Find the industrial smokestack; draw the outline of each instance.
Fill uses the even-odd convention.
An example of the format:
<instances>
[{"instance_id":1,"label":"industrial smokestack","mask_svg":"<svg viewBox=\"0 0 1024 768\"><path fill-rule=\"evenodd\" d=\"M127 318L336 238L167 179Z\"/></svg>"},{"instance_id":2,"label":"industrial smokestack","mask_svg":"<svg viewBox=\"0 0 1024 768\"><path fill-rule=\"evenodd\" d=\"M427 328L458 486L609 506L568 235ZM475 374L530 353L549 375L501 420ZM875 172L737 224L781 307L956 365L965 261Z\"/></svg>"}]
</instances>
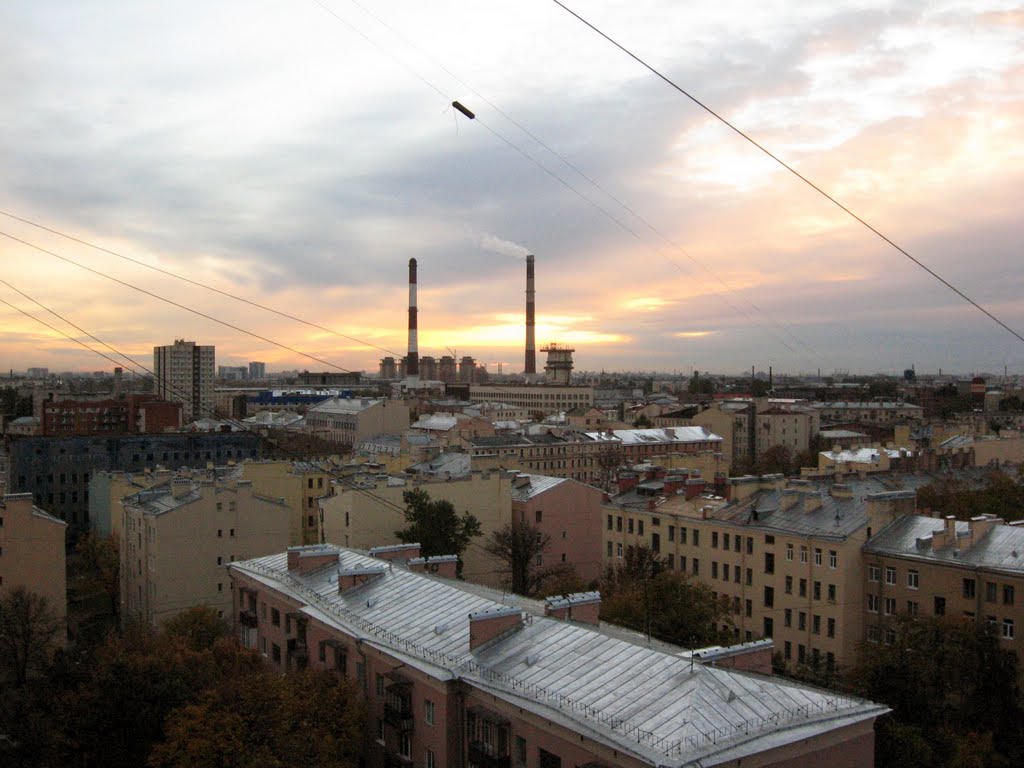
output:
<instances>
[{"instance_id":1,"label":"industrial smokestack","mask_svg":"<svg viewBox=\"0 0 1024 768\"><path fill-rule=\"evenodd\" d=\"M419 370L419 363L417 329L417 261L412 257L409 261L409 299L408 322L408 353L406 361L406 378L418 378Z\"/></svg>"},{"instance_id":2,"label":"industrial smokestack","mask_svg":"<svg viewBox=\"0 0 1024 768\"><path fill-rule=\"evenodd\" d=\"M528 378L536 374L535 324L534 256L529 254L526 258L526 338L525 361L525 373Z\"/></svg>"}]
</instances>

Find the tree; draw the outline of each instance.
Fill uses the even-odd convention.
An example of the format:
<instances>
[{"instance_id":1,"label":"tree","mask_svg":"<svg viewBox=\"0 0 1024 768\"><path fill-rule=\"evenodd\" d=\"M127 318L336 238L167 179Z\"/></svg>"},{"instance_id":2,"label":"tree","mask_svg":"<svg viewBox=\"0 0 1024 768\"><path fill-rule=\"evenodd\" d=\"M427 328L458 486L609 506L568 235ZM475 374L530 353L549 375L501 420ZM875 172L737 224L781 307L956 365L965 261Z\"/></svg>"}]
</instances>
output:
<instances>
[{"instance_id":1,"label":"tree","mask_svg":"<svg viewBox=\"0 0 1024 768\"><path fill-rule=\"evenodd\" d=\"M683 574L666 569L665 562L648 546L629 546L622 563L607 570L601 586L602 597L601 618L609 622L641 631L650 637L678 645L697 647L729 640L717 627L731 623L728 606L713 596L709 587L689 579Z\"/></svg>"},{"instance_id":2,"label":"tree","mask_svg":"<svg viewBox=\"0 0 1024 768\"><path fill-rule=\"evenodd\" d=\"M550 536L531 524L521 521L514 521L492 532L484 545L484 549L503 562L506 571L510 590L515 593L526 596L534 596L540 592L547 582L558 578L561 582L567 570L564 563L546 566L542 564L543 555L550 541Z\"/></svg>"},{"instance_id":3,"label":"tree","mask_svg":"<svg viewBox=\"0 0 1024 768\"><path fill-rule=\"evenodd\" d=\"M230 629L227 623L219 617L216 609L206 605L195 607L174 616L163 624L163 633L168 639L179 641L191 650L198 651L212 647L219 639L230 637Z\"/></svg>"},{"instance_id":4,"label":"tree","mask_svg":"<svg viewBox=\"0 0 1024 768\"><path fill-rule=\"evenodd\" d=\"M792 471L793 457L792 453L788 446L779 444L772 446L763 452L757 461L757 465L761 473L769 474L776 473L787 475Z\"/></svg>"},{"instance_id":5,"label":"tree","mask_svg":"<svg viewBox=\"0 0 1024 768\"><path fill-rule=\"evenodd\" d=\"M62 625L45 598L22 587L16 587L0 599L0 670L13 681L14 686L19 688L24 686L30 675L43 669L58 641Z\"/></svg>"},{"instance_id":6,"label":"tree","mask_svg":"<svg viewBox=\"0 0 1024 768\"><path fill-rule=\"evenodd\" d=\"M595 454L595 462L599 470L601 487L606 491L610 491L612 482L615 478L617 471L624 461L624 455L620 443L616 442L601 444Z\"/></svg>"},{"instance_id":7,"label":"tree","mask_svg":"<svg viewBox=\"0 0 1024 768\"><path fill-rule=\"evenodd\" d=\"M109 599L111 615L116 617L119 611L120 589L120 564L119 541L116 535L104 538L92 533L88 533L79 538L75 550L77 555L78 575L86 587L103 591Z\"/></svg>"},{"instance_id":8,"label":"tree","mask_svg":"<svg viewBox=\"0 0 1024 768\"><path fill-rule=\"evenodd\" d=\"M395 536L404 543L419 543L422 556L458 555L457 573L461 576L462 568L462 555L474 537L481 535L481 527L477 518L466 510L460 518L451 502L446 500L432 500L424 489L405 491L402 498L406 506L404 516L408 527L394 532Z\"/></svg>"},{"instance_id":9,"label":"tree","mask_svg":"<svg viewBox=\"0 0 1024 768\"><path fill-rule=\"evenodd\" d=\"M653 427L653 424L647 416L646 414L641 414L633 423L633 427L639 429L647 429Z\"/></svg>"}]
</instances>

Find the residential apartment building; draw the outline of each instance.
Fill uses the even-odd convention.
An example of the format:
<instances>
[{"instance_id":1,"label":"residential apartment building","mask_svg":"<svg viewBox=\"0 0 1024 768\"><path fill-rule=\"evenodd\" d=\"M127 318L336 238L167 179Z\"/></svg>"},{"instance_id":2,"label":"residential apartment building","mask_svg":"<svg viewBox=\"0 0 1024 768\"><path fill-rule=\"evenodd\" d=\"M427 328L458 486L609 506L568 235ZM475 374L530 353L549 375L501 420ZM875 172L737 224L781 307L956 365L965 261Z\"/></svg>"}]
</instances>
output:
<instances>
[{"instance_id":1,"label":"residential apartment building","mask_svg":"<svg viewBox=\"0 0 1024 768\"><path fill-rule=\"evenodd\" d=\"M254 493L273 498L280 498L290 510L288 545L316 544L321 542L322 525L318 499L333 494L334 490L331 480L337 473L338 465L330 462L282 461L245 461L240 468L242 478L252 481Z\"/></svg>"},{"instance_id":2,"label":"residential apartment building","mask_svg":"<svg viewBox=\"0 0 1024 768\"><path fill-rule=\"evenodd\" d=\"M991 629L1005 649L1013 651L1024 660L1024 524L1005 524L1003 520L990 516L977 516L967 521L907 514L882 529L865 546L861 573L865 595L862 607L867 641L871 643L890 643L894 640L893 619L898 616L943 616L958 617Z\"/></svg>"},{"instance_id":3,"label":"residential apartment building","mask_svg":"<svg viewBox=\"0 0 1024 768\"><path fill-rule=\"evenodd\" d=\"M254 434L239 432L202 434L169 433L140 435L69 437L13 437L7 442L8 491L18 493L31 493L37 506L81 529L89 528L89 484L92 474L98 471L117 471L138 472L161 465L167 467L219 465L248 458L257 458L261 453L260 438Z\"/></svg>"},{"instance_id":4,"label":"residential apartment building","mask_svg":"<svg viewBox=\"0 0 1024 768\"><path fill-rule=\"evenodd\" d=\"M183 424L183 407L181 403L163 400L155 395L135 394L121 398L98 400L50 400L42 403L41 434L48 436L72 436L160 432L180 429Z\"/></svg>"},{"instance_id":5,"label":"residential apartment building","mask_svg":"<svg viewBox=\"0 0 1024 768\"><path fill-rule=\"evenodd\" d=\"M306 413L305 424L306 429L320 437L349 447L354 446L371 436L383 434L403 434L409 427L410 418L408 406L400 401L377 399L332 397L309 408Z\"/></svg>"},{"instance_id":6,"label":"residential apartment building","mask_svg":"<svg viewBox=\"0 0 1024 768\"><path fill-rule=\"evenodd\" d=\"M822 423L858 423L868 425L890 426L907 421L918 421L923 418L924 412L921 406L903 402L885 401L852 402L814 402L809 405L819 413Z\"/></svg>"},{"instance_id":7,"label":"residential apartment building","mask_svg":"<svg viewBox=\"0 0 1024 768\"><path fill-rule=\"evenodd\" d=\"M363 754L366 766L521 766L525 768L556 768L576 766L748 766L853 768L873 765L873 722L886 708L862 700L695 662L671 647L649 645L641 638L596 625L600 595L588 593L556 597L540 605L422 573L433 564L405 549L385 548L378 558L326 545L230 565L239 640L260 651L275 668L336 669L362 691L367 705Z\"/></svg>"},{"instance_id":8,"label":"residential apartment building","mask_svg":"<svg viewBox=\"0 0 1024 768\"><path fill-rule=\"evenodd\" d=\"M66 619L67 609L66 559L65 555L67 524L35 506L31 494L7 494L0 498L0 595L17 588L22 587L45 598L54 614L62 622Z\"/></svg>"},{"instance_id":9,"label":"residential apartment building","mask_svg":"<svg viewBox=\"0 0 1024 768\"><path fill-rule=\"evenodd\" d=\"M743 466L754 462L768 450L777 446L785 447L794 455L809 449L812 439L819 433L821 420L817 411L792 400L758 398L754 399L730 400L717 402L692 417L690 423L700 425L723 437L723 452L730 453L733 463Z\"/></svg>"},{"instance_id":10,"label":"residential apartment building","mask_svg":"<svg viewBox=\"0 0 1024 768\"><path fill-rule=\"evenodd\" d=\"M154 347L154 391L160 398L182 404L184 423L211 415L214 407L213 397L215 380L215 347L198 345L194 341L176 340L174 344Z\"/></svg>"},{"instance_id":11,"label":"residential apartment building","mask_svg":"<svg viewBox=\"0 0 1024 768\"><path fill-rule=\"evenodd\" d=\"M539 412L546 416L557 412L592 406L594 402L594 391L592 387L583 386L525 385L504 385L472 384L469 388L469 399L474 403L501 402L518 408L522 408L532 413Z\"/></svg>"},{"instance_id":12,"label":"residential apartment building","mask_svg":"<svg viewBox=\"0 0 1024 768\"><path fill-rule=\"evenodd\" d=\"M466 439L465 448L473 458L475 467L513 467L529 472L573 479L587 483L602 483L619 465L641 462L672 454L688 457L706 456L727 471L729 466L719 450L723 439L701 427L677 427L673 428L612 430L585 433L555 430L543 434L529 435L511 434Z\"/></svg>"},{"instance_id":13,"label":"residential apartment building","mask_svg":"<svg viewBox=\"0 0 1024 768\"><path fill-rule=\"evenodd\" d=\"M198 480L177 476L168 483L140 491L122 500L121 587L121 614L124 620L138 620L157 626L180 612L197 605L210 605L226 617L232 609L231 585L225 567L230 563L280 550L289 539L289 509L282 500L259 495L253 491L251 480Z\"/></svg>"},{"instance_id":14,"label":"residential apartment building","mask_svg":"<svg viewBox=\"0 0 1024 768\"><path fill-rule=\"evenodd\" d=\"M663 558L669 568L702 581L731 606L734 633L740 641L771 636L787 665L807 664L830 668L850 664L863 637L863 588L861 546L897 516L913 512L917 493L912 489L893 491L872 480L815 485L803 480L787 481L781 475L729 479L726 497L704 495L688 498L683 483L641 484L605 504L605 563L615 564L629 545L648 545Z\"/></svg>"}]
</instances>

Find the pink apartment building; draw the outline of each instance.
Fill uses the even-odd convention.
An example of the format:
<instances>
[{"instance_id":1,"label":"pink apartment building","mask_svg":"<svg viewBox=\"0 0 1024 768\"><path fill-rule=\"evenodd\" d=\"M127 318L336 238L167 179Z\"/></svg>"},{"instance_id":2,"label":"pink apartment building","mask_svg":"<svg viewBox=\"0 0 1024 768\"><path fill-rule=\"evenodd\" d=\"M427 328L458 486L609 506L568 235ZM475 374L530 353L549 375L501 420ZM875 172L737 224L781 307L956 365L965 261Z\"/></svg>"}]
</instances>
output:
<instances>
[{"instance_id":1,"label":"pink apartment building","mask_svg":"<svg viewBox=\"0 0 1024 768\"><path fill-rule=\"evenodd\" d=\"M874 722L887 708L863 700L696 662L671 648L598 626L599 594L585 593L549 599L543 606L452 580L455 558L419 558L416 544L373 549L375 556L323 544L230 565L239 637L245 646L260 650L276 668L336 668L358 685L368 702L363 763L368 766L539 768L622 766L786 766L848 768L873 766Z\"/></svg>"}]
</instances>

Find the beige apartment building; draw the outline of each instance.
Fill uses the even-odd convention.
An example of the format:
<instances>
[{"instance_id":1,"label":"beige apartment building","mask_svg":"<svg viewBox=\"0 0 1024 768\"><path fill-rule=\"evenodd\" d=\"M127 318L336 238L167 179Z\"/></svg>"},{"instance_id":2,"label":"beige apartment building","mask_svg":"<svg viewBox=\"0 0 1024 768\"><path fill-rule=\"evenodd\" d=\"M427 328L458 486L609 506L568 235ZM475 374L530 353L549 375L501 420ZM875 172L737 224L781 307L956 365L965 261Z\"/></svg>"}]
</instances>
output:
<instances>
[{"instance_id":1,"label":"beige apartment building","mask_svg":"<svg viewBox=\"0 0 1024 768\"><path fill-rule=\"evenodd\" d=\"M305 417L305 429L320 437L351 447L374 435L387 434L402 434L409 428L410 414L408 405L400 401L382 399L332 397L309 408Z\"/></svg>"},{"instance_id":2,"label":"beige apartment building","mask_svg":"<svg viewBox=\"0 0 1024 768\"><path fill-rule=\"evenodd\" d=\"M733 400L718 402L693 416L689 423L703 426L723 437L722 451L731 456L733 463L743 464L755 461L769 449L778 446L786 447L793 455L808 450L812 439L819 433L821 421L818 412L793 401L764 398L757 398L753 400Z\"/></svg>"},{"instance_id":3,"label":"beige apartment building","mask_svg":"<svg viewBox=\"0 0 1024 768\"><path fill-rule=\"evenodd\" d=\"M321 528L319 499L334 492L331 481L340 466L332 462L272 461L247 461L240 465L242 478L252 482L254 493L270 498L281 499L289 510L289 545L317 544L321 541Z\"/></svg>"},{"instance_id":4,"label":"beige apartment building","mask_svg":"<svg viewBox=\"0 0 1024 768\"><path fill-rule=\"evenodd\" d=\"M231 611L232 599L226 566L231 562L279 551L289 540L290 509L282 500L258 495L248 480L195 480L185 477L177 477L166 483L134 494L122 500L121 593L121 613L124 620L137 620L156 625L193 606L210 605L224 617Z\"/></svg>"},{"instance_id":5,"label":"beige apartment building","mask_svg":"<svg viewBox=\"0 0 1024 768\"><path fill-rule=\"evenodd\" d=\"M923 418L924 412L921 406L903 402L885 401L864 402L853 401L849 402L812 402L809 406L818 412L822 423L845 423L854 422L871 425L888 426L908 421L919 421Z\"/></svg>"},{"instance_id":6,"label":"beige apartment building","mask_svg":"<svg viewBox=\"0 0 1024 768\"><path fill-rule=\"evenodd\" d=\"M67 615L67 593L65 544L67 523L34 506L31 493L5 494L0 500L0 595L20 587L44 597L57 618L64 623Z\"/></svg>"},{"instance_id":7,"label":"beige apartment building","mask_svg":"<svg viewBox=\"0 0 1024 768\"><path fill-rule=\"evenodd\" d=\"M408 490L423 489L434 500L450 501L458 514L469 511L479 520L483 533L463 554L464 578L496 585L500 583L500 563L481 548L488 533L512 522L512 484L516 476L515 472L495 471L473 471L468 477L434 482L419 478L413 480L394 476L354 478L344 483L335 482L334 494L318 499L323 518L323 540L365 550L378 546L400 543L394 532L405 527L403 494Z\"/></svg>"},{"instance_id":8,"label":"beige apartment building","mask_svg":"<svg viewBox=\"0 0 1024 768\"><path fill-rule=\"evenodd\" d=\"M426 573L432 563L405 549L387 548L374 557L329 545L299 549L229 566L240 642L261 652L274 669L334 669L351 681L366 703L363 756L367 768L391 766L485 766L489 768L569 768L573 766L785 768L872 768L875 719L887 711L884 706L762 675L750 675L683 657L682 650L597 624L600 596L593 592L558 596L539 604Z\"/></svg>"},{"instance_id":9,"label":"beige apartment building","mask_svg":"<svg viewBox=\"0 0 1024 768\"><path fill-rule=\"evenodd\" d=\"M977 516L968 521L907 514L881 530L864 548L864 561L859 575L864 587L863 619L868 643L891 643L895 635L891 623L896 616L943 616L958 617L991 629L1005 649L1013 651L1024 660L1024 524L1005 524L1003 520L990 516Z\"/></svg>"},{"instance_id":10,"label":"beige apartment building","mask_svg":"<svg viewBox=\"0 0 1024 768\"><path fill-rule=\"evenodd\" d=\"M684 484L643 483L605 504L604 553L606 564L616 564L630 545L648 545L664 559L668 567L700 580L730 605L736 638L745 641L770 636L787 664L810 664L832 669L850 663L863 636L863 585L861 546L899 515L914 512L915 490L892 491L870 480L820 486L774 476L730 478L726 497L704 495L687 499Z\"/></svg>"},{"instance_id":11,"label":"beige apartment building","mask_svg":"<svg viewBox=\"0 0 1024 768\"><path fill-rule=\"evenodd\" d=\"M594 405L594 391L592 387L582 386L526 385L503 385L471 384L468 398L474 403L482 403L499 402L523 409L530 413L540 412L546 416L555 413Z\"/></svg>"}]
</instances>

